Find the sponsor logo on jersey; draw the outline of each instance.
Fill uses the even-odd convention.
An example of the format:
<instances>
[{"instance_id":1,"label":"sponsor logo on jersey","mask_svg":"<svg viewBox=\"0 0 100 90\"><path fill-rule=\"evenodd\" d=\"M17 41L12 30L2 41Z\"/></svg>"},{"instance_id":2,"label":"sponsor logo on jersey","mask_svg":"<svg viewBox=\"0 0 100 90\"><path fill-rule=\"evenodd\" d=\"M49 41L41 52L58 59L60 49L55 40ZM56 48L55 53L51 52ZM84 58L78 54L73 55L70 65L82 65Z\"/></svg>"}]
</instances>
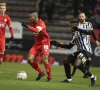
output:
<instances>
[{"instance_id":1,"label":"sponsor logo on jersey","mask_svg":"<svg viewBox=\"0 0 100 90\"><path fill-rule=\"evenodd\" d=\"M4 22L7 22L7 19L4 19Z\"/></svg>"},{"instance_id":2,"label":"sponsor logo on jersey","mask_svg":"<svg viewBox=\"0 0 100 90\"><path fill-rule=\"evenodd\" d=\"M0 27L4 28L5 27L5 23L0 22Z\"/></svg>"}]
</instances>

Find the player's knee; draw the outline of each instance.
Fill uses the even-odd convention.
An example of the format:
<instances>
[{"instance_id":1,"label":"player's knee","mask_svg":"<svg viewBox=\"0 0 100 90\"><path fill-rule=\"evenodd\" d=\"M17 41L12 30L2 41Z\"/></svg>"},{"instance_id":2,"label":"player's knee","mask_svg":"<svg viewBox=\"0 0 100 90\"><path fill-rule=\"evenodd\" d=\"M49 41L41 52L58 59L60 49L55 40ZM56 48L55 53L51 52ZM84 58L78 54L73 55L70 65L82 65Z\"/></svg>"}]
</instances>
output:
<instances>
[{"instance_id":1,"label":"player's knee","mask_svg":"<svg viewBox=\"0 0 100 90\"><path fill-rule=\"evenodd\" d=\"M33 61L35 57L33 54L28 54L27 59L28 62L33 62Z\"/></svg>"},{"instance_id":2,"label":"player's knee","mask_svg":"<svg viewBox=\"0 0 100 90\"><path fill-rule=\"evenodd\" d=\"M44 64L47 64L48 62L48 56L44 55L43 56L43 60Z\"/></svg>"},{"instance_id":3,"label":"player's knee","mask_svg":"<svg viewBox=\"0 0 100 90\"><path fill-rule=\"evenodd\" d=\"M29 57L27 59L28 63L32 62L33 60L33 58Z\"/></svg>"},{"instance_id":4,"label":"player's knee","mask_svg":"<svg viewBox=\"0 0 100 90\"><path fill-rule=\"evenodd\" d=\"M91 58L88 58L87 61L91 61Z\"/></svg>"},{"instance_id":5,"label":"player's knee","mask_svg":"<svg viewBox=\"0 0 100 90\"><path fill-rule=\"evenodd\" d=\"M0 51L0 54L4 54L4 52L2 51Z\"/></svg>"},{"instance_id":6,"label":"player's knee","mask_svg":"<svg viewBox=\"0 0 100 90\"><path fill-rule=\"evenodd\" d=\"M74 66L77 67L81 64L75 63L74 62Z\"/></svg>"},{"instance_id":7,"label":"player's knee","mask_svg":"<svg viewBox=\"0 0 100 90\"><path fill-rule=\"evenodd\" d=\"M74 66L77 67L81 64L81 61L77 62L76 63L75 61Z\"/></svg>"},{"instance_id":8,"label":"player's knee","mask_svg":"<svg viewBox=\"0 0 100 90\"><path fill-rule=\"evenodd\" d=\"M69 60L68 62L68 58L64 58L66 59L63 59L63 64L68 64Z\"/></svg>"},{"instance_id":9,"label":"player's knee","mask_svg":"<svg viewBox=\"0 0 100 90\"><path fill-rule=\"evenodd\" d=\"M42 59L43 57L43 60L48 60L48 56L43 55Z\"/></svg>"}]
</instances>

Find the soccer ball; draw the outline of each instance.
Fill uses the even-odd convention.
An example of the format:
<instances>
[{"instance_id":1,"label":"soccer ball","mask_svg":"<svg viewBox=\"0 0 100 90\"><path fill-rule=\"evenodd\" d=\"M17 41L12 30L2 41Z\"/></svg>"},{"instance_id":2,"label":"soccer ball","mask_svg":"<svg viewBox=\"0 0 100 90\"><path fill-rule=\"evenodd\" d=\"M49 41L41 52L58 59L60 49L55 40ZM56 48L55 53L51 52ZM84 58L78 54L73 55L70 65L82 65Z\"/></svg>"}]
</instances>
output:
<instances>
[{"instance_id":1,"label":"soccer ball","mask_svg":"<svg viewBox=\"0 0 100 90\"><path fill-rule=\"evenodd\" d=\"M17 74L17 79L21 80L25 80L27 77L27 73L24 71L19 71Z\"/></svg>"}]
</instances>

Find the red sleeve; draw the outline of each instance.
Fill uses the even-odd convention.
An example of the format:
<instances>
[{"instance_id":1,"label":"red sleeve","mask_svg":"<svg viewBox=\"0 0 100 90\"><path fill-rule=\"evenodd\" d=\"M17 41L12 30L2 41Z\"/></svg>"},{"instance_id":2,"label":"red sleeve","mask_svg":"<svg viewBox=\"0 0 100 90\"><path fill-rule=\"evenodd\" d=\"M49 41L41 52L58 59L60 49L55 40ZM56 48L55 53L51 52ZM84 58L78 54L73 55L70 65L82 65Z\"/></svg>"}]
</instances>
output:
<instances>
[{"instance_id":1,"label":"red sleeve","mask_svg":"<svg viewBox=\"0 0 100 90\"><path fill-rule=\"evenodd\" d=\"M10 32L11 36L14 36L13 30L10 17L9 16L7 22Z\"/></svg>"},{"instance_id":2,"label":"red sleeve","mask_svg":"<svg viewBox=\"0 0 100 90\"><path fill-rule=\"evenodd\" d=\"M14 36L13 29L12 27L9 27L10 32L11 36Z\"/></svg>"},{"instance_id":3,"label":"red sleeve","mask_svg":"<svg viewBox=\"0 0 100 90\"><path fill-rule=\"evenodd\" d=\"M38 29L31 26L28 26L28 29L34 32L38 33L40 31Z\"/></svg>"},{"instance_id":4,"label":"red sleeve","mask_svg":"<svg viewBox=\"0 0 100 90\"><path fill-rule=\"evenodd\" d=\"M7 23L8 27L12 27L11 20L9 16L7 18Z\"/></svg>"}]
</instances>

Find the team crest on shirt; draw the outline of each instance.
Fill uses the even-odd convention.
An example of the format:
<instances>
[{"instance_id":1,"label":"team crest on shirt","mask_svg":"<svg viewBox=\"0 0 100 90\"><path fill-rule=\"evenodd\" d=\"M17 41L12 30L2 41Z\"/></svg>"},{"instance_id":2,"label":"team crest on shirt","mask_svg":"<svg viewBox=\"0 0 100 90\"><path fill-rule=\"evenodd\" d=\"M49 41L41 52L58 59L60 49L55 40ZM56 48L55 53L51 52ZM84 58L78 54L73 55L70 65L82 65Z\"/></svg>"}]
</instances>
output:
<instances>
[{"instance_id":1,"label":"team crest on shirt","mask_svg":"<svg viewBox=\"0 0 100 90\"><path fill-rule=\"evenodd\" d=\"M7 19L4 19L4 22L7 22Z\"/></svg>"}]
</instances>

